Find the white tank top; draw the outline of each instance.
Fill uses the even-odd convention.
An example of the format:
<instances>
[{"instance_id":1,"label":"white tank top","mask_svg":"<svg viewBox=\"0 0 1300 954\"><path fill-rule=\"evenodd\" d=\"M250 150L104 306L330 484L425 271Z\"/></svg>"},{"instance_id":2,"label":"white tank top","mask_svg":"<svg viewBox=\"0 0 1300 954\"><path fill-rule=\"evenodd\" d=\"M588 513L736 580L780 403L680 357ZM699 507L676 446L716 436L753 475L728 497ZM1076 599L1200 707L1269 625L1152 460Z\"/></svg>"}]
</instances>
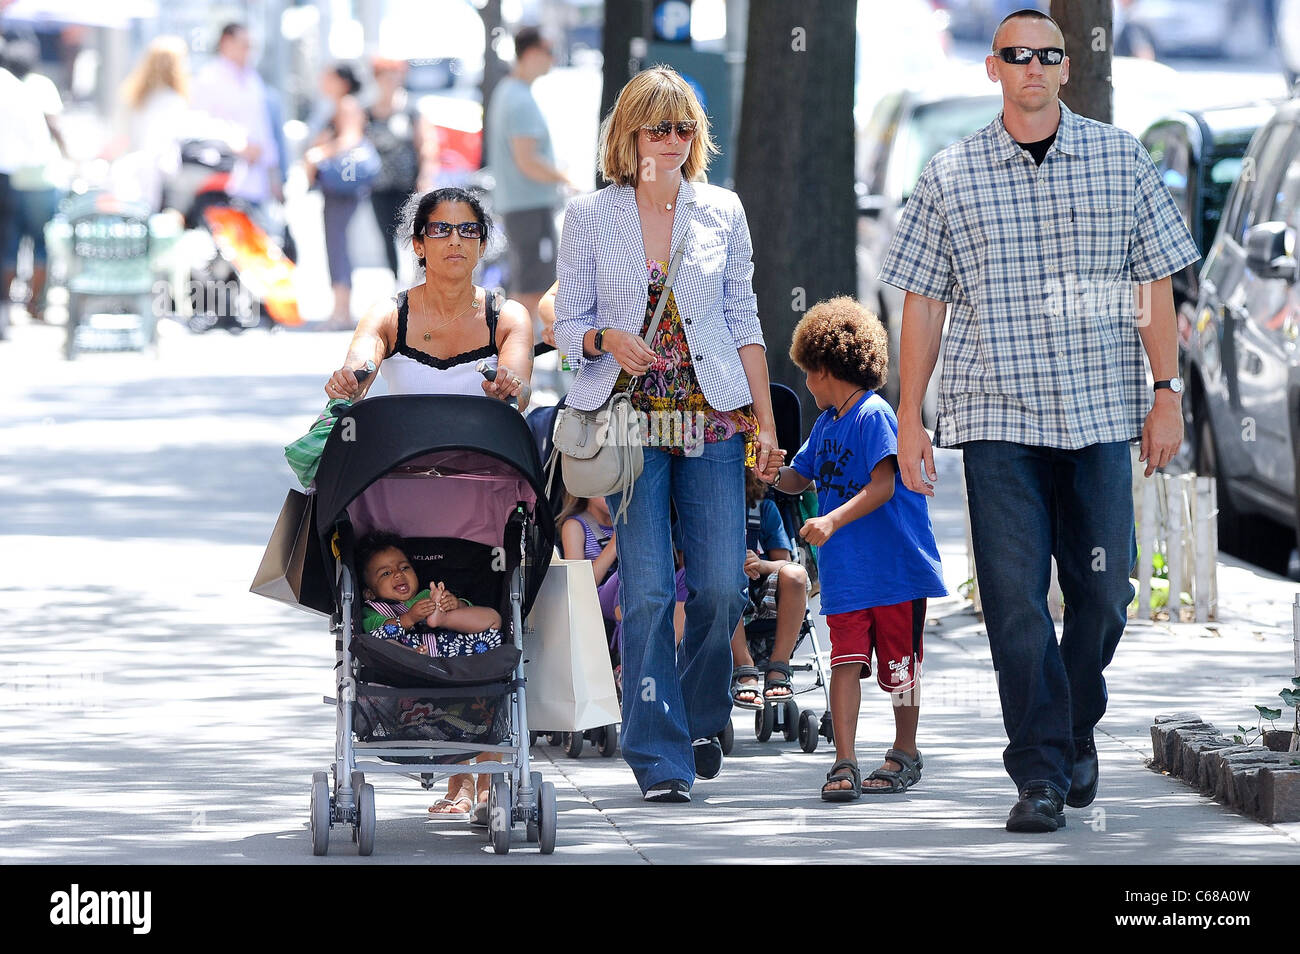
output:
<instances>
[{"instance_id":1,"label":"white tank top","mask_svg":"<svg viewBox=\"0 0 1300 954\"><path fill-rule=\"evenodd\" d=\"M489 344L445 359L440 359L407 345L406 338L408 311L407 291L397 294L398 320L395 349L381 362L380 371L385 380L389 394L459 394L483 397L483 377L476 369L480 361L495 369L498 362L496 332L499 304L495 294L489 294L485 314L489 335Z\"/></svg>"}]
</instances>

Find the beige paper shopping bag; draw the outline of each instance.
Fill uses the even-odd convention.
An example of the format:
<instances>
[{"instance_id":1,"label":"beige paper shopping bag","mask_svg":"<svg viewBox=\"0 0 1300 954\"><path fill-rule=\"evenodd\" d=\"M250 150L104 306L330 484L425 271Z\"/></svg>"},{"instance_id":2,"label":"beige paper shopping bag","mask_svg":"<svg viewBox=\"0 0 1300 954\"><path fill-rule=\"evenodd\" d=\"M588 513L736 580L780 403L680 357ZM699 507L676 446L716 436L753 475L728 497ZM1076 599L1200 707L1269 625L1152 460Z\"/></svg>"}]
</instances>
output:
<instances>
[{"instance_id":1,"label":"beige paper shopping bag","mask_svg":"<svg viewBox=\"0 0 1300 954\"><path fill-rule=\"evenodd\" d=\"M607 642L590 561L553 559L525 626L524 651L528 726L531 731L581 731L622 721L611 667Z\"/></svg>"}]
</instances>

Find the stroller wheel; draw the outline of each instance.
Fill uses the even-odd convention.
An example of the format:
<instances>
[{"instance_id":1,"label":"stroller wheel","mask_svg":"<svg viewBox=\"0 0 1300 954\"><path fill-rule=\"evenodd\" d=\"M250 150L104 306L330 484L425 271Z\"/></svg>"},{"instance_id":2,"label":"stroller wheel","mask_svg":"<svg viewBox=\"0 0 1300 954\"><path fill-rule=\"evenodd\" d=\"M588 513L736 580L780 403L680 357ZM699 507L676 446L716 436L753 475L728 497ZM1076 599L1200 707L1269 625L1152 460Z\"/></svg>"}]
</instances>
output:
<instances>
[{"instance_id":1,"label":"stroller wheel","mask_svg":"<svg viewBox=\"0 0 1300 954\"><path fill-rule=\"evenodd\" d=\"M612 757L616 754L618 746L618 735L619 731L618 724L611 724L603 727L601 738L597 746L598 751L601 756L607 758Z\"/></svg>"},{"instance_id":2,"label":"stroller wheel","mask_svg":"<svg viewBox=\"0 0 1300 954\"><path fill-rule=\"evenodd\" d=\"M509 851L512 815L511 795L509 785L504 775L498 773L493 775L489 810L488 827L489 838L495 854L505 854Z\"/></svg>"},{"instance_id":3,"label":"stroller wheel","mask_svg":"<svg viewBox=\"0 0 1300 954\"><path fill-rule=\"evenodd\" d=\"M372 785L363 783L356 790L356 809L357 813L356 836L359 856L369 856L373 853L376 823L375 812L374 790Z\"/></svg>"},{"instance_id":4,"label":"stroller wheel","mask_svg":"<svg viewBox=\"0 0 1300 954\"><path fill-rule=\"evenodd\" d=\"M783 721L783 733L786 741L795 741L798 736L798 724L800 711L797 702L792 698L784 702Z\"/></svg>"},{"instance_id":5,"label":"stroller wheel","mask_svg":"<svg viewBox=\"0 0 1300 954\"><path fill-rule=\"evenodd\" d=\"M811 753L815 752L818 744L819 736L819 727L817 717L813 710L804 710L800 715L798 722L798 738L801 748L804 752Z\"/></svg>"},{"instance_id":6,"label":"stroller wheel","mask_svg":"<svg viewBox=\"0 0 1300 954\"><path fill-rule=\"evenodd\" d=\"M537 843L539 839L540 793L542 784L542 776L540 772L531 772L530 777L530 787L534 794L534 801L533 810L529 815L525 824L526 838L529 843Z\"/></svg>"},{"instance_id":7,"label":"stroller wheel","mask_svg":"<svg viewBox=\"0 0 1300 954\"><path fill-rule=\"evenodd\" d=\"M729 718L718 737L724 756L730 755L734 747L735 735L734 728Z\"/></svg>"},{"instance_id":8,"label":"stroller wheel","mask_svg":"<svg viewBox=\"0 0 1300 954\"><path fill-rule=\"evenodd\" d=\"M564 743L564 733L556 732L552 732L547 735L549 745L553 747L561 747Z\"/></svg>"},{"instance_id":9,"label":"stroller wheel","mask_svg":"<svg viewBox=\"0 0 1300 954\"><path fill-rule=\"evenodd\" d=\"M540 733L534 731L530 731L529 736L529 743L530 747L536 746L540 737Z\"/></svg>"},{"instance_id":10,"label":"stroller wheel","mask_svg":"<svg viewBox=\"0 0 1300 954\"><path fill-rule=\"evenodd\" d=\"M540 787L538 793L538 828L539 838L538 843L541 854L548 855L554 852L557 826L557 804L554 784L550 782L543 782Z\"/></svg>"},{"instance_id":11,"label":"stroller wheel","mask_svg":"<svg viewBox=\"0 0 1300 954\"><path fill-rule=\"evenodd\" d=\"M565 733L565 747L566 755L572 758L579 758L582 753L584 742L584 732L579 731L569 733Z\"/></svg>"},{"instance_id":12,"label":"stroller wheel","mask_svg":"<svg viewBox=\"0 0 1300 954\"><path fill-rule=\"evenodd\" d=\"M775 725L775 706L767 704L761 709L755 711L755 736L758 742L767 742L772 735Z\"/></svg>"},{"instance_id":13,"label":"stroller wheel","mask_svg":"<svg viewBox=\"0 0 1300 954\"><path fill-rule=\"evenodd\" d=\"M325 772L318 772L313 775L311 790L310 829L312 851L315 856L327 855L331 815L330 795L328 777Z\"/></svg>"}]
</instances>

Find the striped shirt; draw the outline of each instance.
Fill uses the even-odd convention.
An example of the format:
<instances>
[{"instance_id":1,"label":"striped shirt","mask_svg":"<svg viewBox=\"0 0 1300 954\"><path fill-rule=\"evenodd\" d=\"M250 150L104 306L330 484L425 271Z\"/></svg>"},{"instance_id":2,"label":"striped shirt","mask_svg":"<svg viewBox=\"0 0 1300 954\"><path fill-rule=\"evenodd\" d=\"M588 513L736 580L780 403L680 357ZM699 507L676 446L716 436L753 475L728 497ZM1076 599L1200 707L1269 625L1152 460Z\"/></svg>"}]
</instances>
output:
<instances>
[{"instance_id":1,"label":"striped shirt","mask_svg":"<svg viewBox=\"0 0 1300 954\"><path fill-rule=\"evenodd\" d=\"M1145 149L1126 131L1076 115L1063 105L1057 137L1040 167L1006 130L1000 118L932 158L905 206L879 278L908 292L952 303L945 337L935 443L951 446L974 440L997 440L1067 449L1138 438L1152 400L1144 368L1135 285L1162 279L1200 258L1184 223Z\"/></svg>"}]
</instances>

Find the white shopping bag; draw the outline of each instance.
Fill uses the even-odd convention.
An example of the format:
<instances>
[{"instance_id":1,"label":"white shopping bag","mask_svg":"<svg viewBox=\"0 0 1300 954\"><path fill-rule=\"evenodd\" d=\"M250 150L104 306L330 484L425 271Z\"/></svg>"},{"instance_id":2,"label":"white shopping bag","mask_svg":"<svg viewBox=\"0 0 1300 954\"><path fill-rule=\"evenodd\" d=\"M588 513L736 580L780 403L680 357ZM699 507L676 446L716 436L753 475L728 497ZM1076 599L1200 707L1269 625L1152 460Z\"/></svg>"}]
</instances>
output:
<instances>
[{"instance_id":1,"label":"white shopping bag","mask_svg":"<svg viewBox=\"0 0 1300 954\"><path fill-rule=\"evenodd\" d=\"M526 623L523 643L528 725L531 731L579 731L622 722L603 623L590 560L553 559Z\"/></svg>"}]
</instances>

